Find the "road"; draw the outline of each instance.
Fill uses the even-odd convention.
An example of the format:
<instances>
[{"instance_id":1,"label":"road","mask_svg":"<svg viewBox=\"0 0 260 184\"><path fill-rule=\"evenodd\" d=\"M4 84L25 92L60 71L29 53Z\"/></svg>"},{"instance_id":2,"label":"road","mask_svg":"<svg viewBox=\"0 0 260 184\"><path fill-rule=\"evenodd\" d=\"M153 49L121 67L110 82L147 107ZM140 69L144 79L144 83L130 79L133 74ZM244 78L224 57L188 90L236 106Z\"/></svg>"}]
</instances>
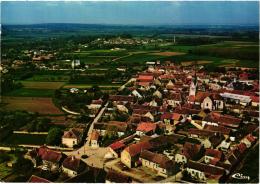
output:
<instances>
[{"instance_id":1,"label":"road","mask_svg":"<svg viewBox=\"0 0 260 184\"><path fill-rule=\"evenodd\" d=\"M109 150L109 148L107 147L103 147L93 148L89 146L91 135L95 123L97 123L106 109L109 103L110 102L107 102L102 109L101 109L92 122L90 126L87 134L87 138L85 144L80 148L76 150L68 152L62 152L67 155L69 155L67 156L73 155L77 158L80 159L86 163L87 165L98 168L104 168L105 162L104 156ZM134 79L132 78L119 88L121 88L132 81L134 81ZM85 159L81 158L82 154L83 155L87 155L89 157Z\"/></svg>"},{"instance_id":2,"label":"road","mask_svg":"<svg viewBox=\"0 0 260 184\"><path fill-rule=\"evenodd\" d=\"M91 166L99 168L103 168L104 164L104 157L107 152L108 152L108 148L106 147L93 148L89 146L91 134L93 130L94 125L101 117L108 105L108 101L101 110L100 110L98 114L94 119L91 124L87 134L87 140L85 144L80 148L76 150L68 152L65 152L63 153L69 156L69 155L73 155L77 158L81 159L83 161L87 164ZM88 155L88 158L84 159L80 157L83 155Z\"/></svg>"}]
</instances>

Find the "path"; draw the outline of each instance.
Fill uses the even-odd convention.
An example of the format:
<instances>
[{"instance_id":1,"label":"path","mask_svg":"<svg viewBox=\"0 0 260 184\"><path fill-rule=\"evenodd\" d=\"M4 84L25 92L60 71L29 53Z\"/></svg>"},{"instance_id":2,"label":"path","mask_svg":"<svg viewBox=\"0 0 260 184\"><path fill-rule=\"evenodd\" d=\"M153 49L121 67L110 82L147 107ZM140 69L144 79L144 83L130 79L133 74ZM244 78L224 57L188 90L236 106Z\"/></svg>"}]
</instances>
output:
<instances>
[{"instance_id":1,"label":"path","mask_svg":"<svg viewBox=\"0 0 260 184\"><path fill-rule=\"evenodd\" d=\"M116 61L121 59L124 58L134 55L131 53L130 54L123 56L113 59L112 60L112 61Z\"/></svg>"}]
</instances>

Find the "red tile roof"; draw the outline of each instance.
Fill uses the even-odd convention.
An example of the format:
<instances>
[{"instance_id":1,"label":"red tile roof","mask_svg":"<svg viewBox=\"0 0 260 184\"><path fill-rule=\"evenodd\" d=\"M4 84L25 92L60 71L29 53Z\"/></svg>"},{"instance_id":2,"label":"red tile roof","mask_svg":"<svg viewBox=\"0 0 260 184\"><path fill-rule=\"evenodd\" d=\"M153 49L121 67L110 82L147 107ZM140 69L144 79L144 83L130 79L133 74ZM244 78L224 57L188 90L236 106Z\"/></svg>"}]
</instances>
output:
<instances>
[{"instance_id":1,"label":"red tile roof","mask_svg":"<svg viewBox=\"0 0 260 184\"><path fill-rule=\"evenodd\" d=\"M204 128L206 130L212 131L215 132L219 132L225 135L229 135L231 131L231 129L220 125L218 126L209 125L205 125Z\"/></svg>"},{"instance_id":2,"label":"red tile roof","mask_svg":"<svg viewBox=\"0 0 260 184\"><path fill-rule=\"evenodd\" d=\"M30 183L52 183L50 181L44 178L39 177L34 175L33 174L27 182Z\"/></svg>"},{"instance_id":3,"label":"red tile roof","mask_svg":"<svg viewBox=\"0 0 260 184\"><path fill-rule=\"evenodd\" d=\"M76 156L69 156L63 161L62 166L68 169L78 172L83 170L83 162L81 167L81 160L76 158L74 157Z\"/></svg>"},{"instance_id":4,"label":"red tile roof","mask_svg":"<svg viewBox=\"0 0 260 184\"><path fill-rule=\"evenodd\" d=\"M44 146L40 147L38 151L38 155L40 156L42 160L50 161L51 162L56 163L60 161L62 157L62 153L54 151Z\"/></svg>"},{"instance_id":5,"label":"red tile roof","mask_svg":"<svg viewBox=\"0 0 260 184\"><path fill-rule=\"evenodd\" d=\"M124 149L126 151L130 154L131 157L133 157L141 153L142 150L148 150L152 148L152 144L151 146L150 142L146 141L142 142L140 142L136 144L133 144Z\"/></svg>"},{"instance_id":6,"label":"red tile roof","mask_svg":"<svg viewBox=\"0 0 260 184\"><path fill-rule=\"evenodd\" d=\"M173 161L172 161L166 156L162 154L159 154L151 152L147 150L145 150L141 152L140 158L142 158L151 162L154 163L158 164L160 168L169 169L173 168Z\"/></svg>"},{"instance_id":7,"label":"red tile roof","mask_svg":"<svg viewBox=\"0 0 260 184\"><path fill-rule=\"evenodd\" d=\"M138 126L136 130L137 131L146 132L155 131L156 128L156 124L155 123L143 122L139 124L138 125Z\"/></svg>"},{"instance_id":8,"label":"red tile roof","mask_svg":"<svg viewBox=\"0 0 260 184\"><path fill-rule=\"evenodd\" d=\"M109 98L109 100L114 101L124 101L133 102L134 101L134 97L132 96L117 95L110 95Z\"/></svg>"},{"instance_id":9,"label":"red tile roof","mask_svg":"<svg viewBox=\"0 0 260 184\"><path fill-rule=\"evenodd\" d=\"M112 149L115 150L117 150L123 148L126 146L125 144L119 141L115 142L108 146Z\"/></svg>"},{"instance_id":10,"label":"red tile roof","mask_svg":"<svg viewBox=\"0 0 260 184\"><path fill-rule=\"evenodd\" d=\"M250 96L250 97L253 103L254 102L260 103L259 102L259 96Z\"/></svg>"},{"instance_id":11,"label":"red tile roof","mask_svg":"<svg viewBox=\"0 0 260 184\"><path fill-rule=\"evenodd\" d=\"M201 150L202 148L202 146L198 144L193 144L189 142L185 142L184 146L183 147L182 153L184 154L187 159L194 159Z\"/></svg>"},{"instance_id":12,"label":"red tile roof","mask_svg":"<svg viewBox=\"0 0 260 184\"><path fill-rule=\"evenodd\" d=\"M93 130L91 134L91 140L98 140L99 136L99 133L97 131Z\"/></svg>"},{"instance_id":13,"label":"red tile roof","mask_svg":"<svg viewBox=\"0 0 260 184\"><path fill-rule=\"evenodd\" d=\"M194 128L190 128L188 131L189 134L191 135L195 135L208 137L213 136L211 135L215 133L212 131L207 130L203 129L202 130Z\"/></svg>"},{"instance_id":14,"label":"red tile roof","mask_svg":"<svg viewBox=\"0 0 260 184\"><path fill-rule=\"evenodd\" d=\"M253 136L251 135L253 134L248 134L245 138L252 143L255 142L256 138Z\"/></svg>"},{"instance_id":15,"label":"red tile roof","mask_svg":"<svg viewBox=\"0 0 260 184\"><path fill-rule=\"evenodd\" d=\"M237 147L236 147L241 154L243 154L246 150L247 148L245 143L239 143L241 144L237 145Z\"/></svg>"},{"instance_id":16,"label":"red tile roof","mask_svg":"<svg viewBox=\"0 0 260 184\"><path fill-rule=\"evenodd\" d=\"M139 75L137 79L139 82L152 82L154 78L152 77L154 76L144 75Z\"/></svg>"},{"instance_id":17,"label":"red tile roof","mask_svg":"<svg viewBox=\"0 0 260 184\"><path fill-rule=\"evenodd\" d=\"M192 161L188 161L187 166L189 168L190 168L201 171L207 174L216 175L223 175L225 172L223 168L213 166L205 164Z\"/></svg>"},{"instance_id":18,"label":"red tile roof","mask_svg":"<svg viewBox=\"0 0 260 184\"><path fill-rule=\"evenodd\" d=\"M150 86L150 82L138 82L137 85L141 86L146 87Z\"/></svg>"},{"instance_id":19,"label":"red tile roof","mask_svg":"<svg viewBox=\"0 0 260 184\"><path fill-rule=\"evenodd\" d=\"M222 151L217 150L213 149L206 149L205 155L211 157L216 158L220 160L221 159L223 155Z\"/></svg>"},{"instance_id":20,"label":"red tile roof","mask_svg":"<svg viewBox=\"0 0 260 184\"><path fill-rule=\"evenodd\" d=\"M61 138L71 138L80 139L83 135L83 131L85 130L78 128L73 128L68 131L65 131L63 137Z\"/></svg>"}]
</instances>

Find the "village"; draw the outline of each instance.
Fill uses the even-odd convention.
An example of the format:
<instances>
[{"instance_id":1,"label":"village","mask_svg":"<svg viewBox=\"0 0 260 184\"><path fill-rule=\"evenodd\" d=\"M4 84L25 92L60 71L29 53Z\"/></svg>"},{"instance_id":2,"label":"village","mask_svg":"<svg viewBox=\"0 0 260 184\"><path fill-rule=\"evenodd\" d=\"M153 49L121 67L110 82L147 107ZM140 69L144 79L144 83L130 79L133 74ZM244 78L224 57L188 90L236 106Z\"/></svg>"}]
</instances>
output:
<instances>
[{"instance_id":1,"label":"village","mask_svg":"<svg viewBox=\"0 0 260 184\"><path fill-rule=\"evenodd\" d=\"M108 101L94 100L88 107L95 118L88 130L83 128L72 128L62 136L62 144L70 148L74 148L73 151L58 151L45 145L26 152L25 157L33 162L35 167L53 172L60 172L66 175L66 179L76 178L83 174L89 167L104 169L106 173L105 182L193 182L197 183L206 182L220 183L229 181L241 166L248 152L258 146L259 116L259 86L258 81L254 76L254 72L249 72L248 68L228 68L226 73L208 72L200 65L195 62L188 66L182 66L169 61L163 64L153 63L145 70L136 74L126 83L118 89L118 94L108 96ZM55 182L33 175L28 182ZM85 143L79 148L74 147L80 143Z\"/></svg>"}]
</instances>

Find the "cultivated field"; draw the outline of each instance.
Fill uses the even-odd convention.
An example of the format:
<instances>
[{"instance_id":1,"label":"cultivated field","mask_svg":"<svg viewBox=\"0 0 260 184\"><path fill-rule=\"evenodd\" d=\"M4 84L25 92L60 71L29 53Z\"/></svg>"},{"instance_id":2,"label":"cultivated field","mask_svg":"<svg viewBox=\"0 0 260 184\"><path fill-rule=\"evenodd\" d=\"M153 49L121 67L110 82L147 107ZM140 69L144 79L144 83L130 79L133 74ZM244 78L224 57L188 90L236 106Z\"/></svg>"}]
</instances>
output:
<instances>
[{"instance_id":1,"label":"cultivated field","mask_svg":"<svg viewBox=\"0 0 260 184\"><path fill-rule=\"evenodd\" d=\"M24 88L37 89L59 89L62 85L66 84L63 82L42 82L36 81L38 82L32 81L20 81L24 87Z\"/></svg>"},{"instance_id":2,"label":"cultivated field","mask_svg":"<svg viewBox=\"0 0 260 184\"><path fill-rule=\"evenodd\" d=\"M166 56L172 56L183 55L187 53L179 52L173 52L167 51L169 52L160 52L152 53L152 55Z\"/></svg>"},{"instance_id":3,"label":"cultivated field","mask_svg":"<svg viewBox=\"0 0 260 184\"><path fill-rule=\"evenodd\" d=\"M54 90L52 89L46 89L34 88L30 89L32 88L20 88L15 90L14 90L5 94L5 96L23 97L52 97L54 93Z\"/></svg>"},{"instance_id":4,"label":"cultivated field","mask_svg":"<svg viewBox=\"0 0 260 184\"><path fill-rule=\"evenodd\" d=\"M2 101L5 105L6 104L3 108L9 110L24 110L32 112L37 112L41 114L63 114L63 112L58 109L52 102L52 99L50 98L46 98L28 97L3 97Z\"/></svg>"}]
</instances>

